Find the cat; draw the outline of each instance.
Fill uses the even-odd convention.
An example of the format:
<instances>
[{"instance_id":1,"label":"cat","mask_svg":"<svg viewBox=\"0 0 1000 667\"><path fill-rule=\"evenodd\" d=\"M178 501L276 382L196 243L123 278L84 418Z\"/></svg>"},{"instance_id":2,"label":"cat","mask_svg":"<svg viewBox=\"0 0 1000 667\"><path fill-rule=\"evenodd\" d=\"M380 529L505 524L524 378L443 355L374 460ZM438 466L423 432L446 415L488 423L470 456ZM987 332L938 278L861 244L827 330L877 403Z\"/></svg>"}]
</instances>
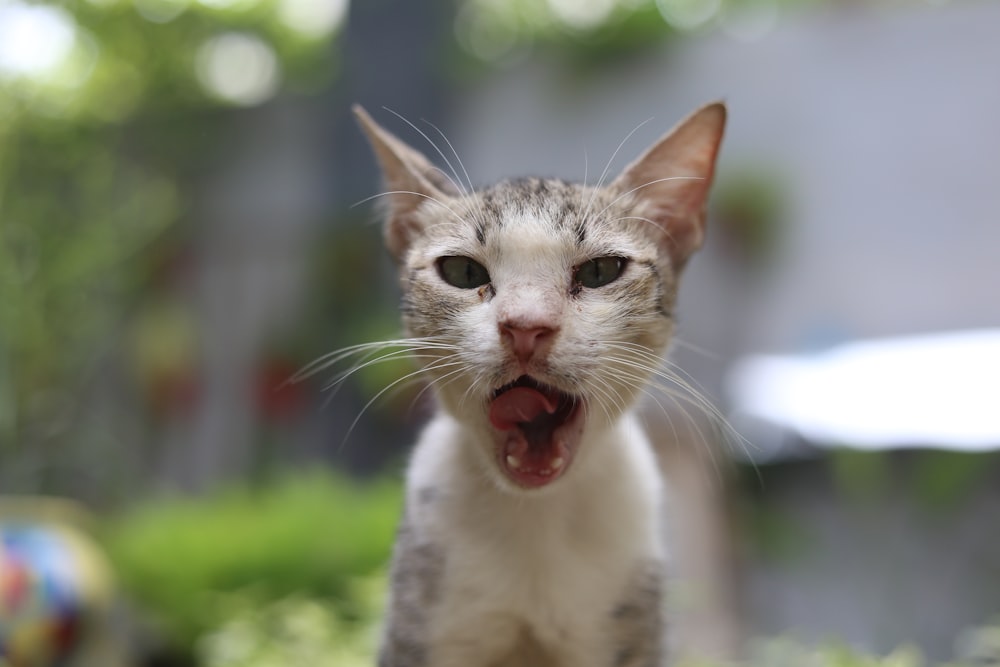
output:
<instances>
[{"instance_id":1,"label":"cat","mask_svg":"<svg viewBox=\"0 0 1000 667\"><path fill-rule=\"evenodd\" d=\"M475 190L437 168L422 154L382 128L358 105L353 109L373 148L385 182L384 240L399 269L403 321L409 338L398 343L417 360L437 399L437 412L421 434L407 467L405 504L393 554L385 628L378 659L378 667L656 667L665 661L663 596L662 482L651 446L631 408L660 364L673 332L673 311L681 270L703 241L706 203L728 111L720 102L696 110L609 183L591 186L544 178L518 178Z\"/></svg>"}]
</instances>

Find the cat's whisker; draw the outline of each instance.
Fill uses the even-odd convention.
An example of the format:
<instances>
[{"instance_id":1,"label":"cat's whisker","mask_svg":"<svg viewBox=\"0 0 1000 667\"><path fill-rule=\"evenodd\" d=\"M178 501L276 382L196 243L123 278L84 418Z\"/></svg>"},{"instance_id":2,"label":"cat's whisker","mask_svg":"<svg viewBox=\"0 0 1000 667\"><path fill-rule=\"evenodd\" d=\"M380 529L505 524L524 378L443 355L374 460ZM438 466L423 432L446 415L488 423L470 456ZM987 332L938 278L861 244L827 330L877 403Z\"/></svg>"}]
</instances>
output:
<instances>
[{"instance_id":1,"label":"cat's whisker","mask_svg":"<svg viewBox=\"0 0 1000 667\"><path fill-rule=\"evenodd\" d=\"M352 356L362 356L351 367L335 375L333 379L325 384L321 389L328 394L323 403L324 407L328 406L348 378L354 375L363 369L377 364L390 362L403 358L429 358L437 360L442 358L440 354L429 354L433 351L455 352L457 347L431 338L408 338L354 345L325 355L303 368L287 382L298 382L321 372ZM456 355L452 354L444 356L445 360Z\"/></svg>"},{"instance_id":2,"label":"cat's whisker","mask_svg":"<svg viewBox=\"0 0 1000 667\"><path fill-rule=\"evenodd\" d=\"M464 408L466 404L467 399L478 394L483 395L478 391L478 387L486 380L481 374L477 374L472 381L462 396L459 403L460 407Z\"/></svg>"},{"instance_id":3,"label":"cat's whisker","mask_svg":"<svg viewBox=\"0 0 1000 667\"><path fill-rule=\"evenodd\" d=\"M613 417L610 408L605 401L607 399L602 400L602 396L595 396L593 401L584 404L584 407L590 412L596 412L596 408L599 408L603 414L605 419L613 423Z\"/></svg>"},{"instance_id":4,"label":"cat's whisker","mask_svg":"<svg viewBox=\"0 0 1000 667\"><path fill-rule=\"evenodd\" d=\"M391 113L407 124L429 143L446 164L454 176L454 179L448 176L448 180L455 186L457 190L463 194L468 194L462 184L455 181L460 181L458 173L445 154L437 144L428 135L409 120L397 112L387 107L382 108Z\"/></svg>"},{"instance_id":5,"label":"cat's whisker","mask_svg":"<svg viewBox=\"0 0 1000 667\"><path fill-rule=\"evenodd\" d=\"M708 422L717 434L716 441L731 447L738 447L748 460L752 460L751 450L757 447L736 430L722 412L707 399L698 393L687 390L680 392L659 382L654 381L651 386L655 389L672 396L689 406L696 409L708 418ZM679 378L671 377L669 381L677 383Z\"/></svg>"},{"instance_id":6,"label":"cat's whisker","mask_svg":"<svg viewBox=\"0 0 1000 667\"><path fill-rule=\"evenodd\" d=\"M721 480L721 471L713 443L729 442L720 428L719 418L715 415L710 414L705 405L693 400L693 397L684 392L679 392L675 389L658 383L649 384L646 374L642 375L620 371L616 376L617 380L624 381L647 396L657 404L671 430L673 437L672 443L683 442L674 423L674 417L681 415L687 420L689 431L695 435L695 440L707 454L717 477ZM702 428L704 421L695 419L688 410L693 407L708 417L708 423L719 437L710 438ZM669 411L658 399L653 390L658 391L660 396L667 398L675 407L675 411Z\"/></svg>"},{"instance_id":7,"label":"cat's whisker","mask_svg":"<svg viewBox=\"0 0 1000 667\"><path fill-rule=\"evenodd\" d=\"M705 409L717 413L711 418L726 421L724 417L705 396L707 392L703 386L686 371L668 359L652 356L646 359L651 363L641 369L647 374L642 377L643 381L648 382L650 378L667 382L685 392L691 400L696 400L702 403Z\"/></svg>"},{"instance_id":8,"label":"cat's whisker","mask_svg":"<svg viewBox=\"0 0 1000 667\"><path fill-rule=\"evenodd\" d=\"M591 385L591 390L595 395L594 397L599 407L601 407L609 423L613 423L615 420L612 409L612 405L618 414L627 409L627 405L622 401L619 395L609 381L597 373L593 378L596 384Z\"/></svg>"},{"instance_id":9,"label":"cat's whisker","mask_svg":"<svg viewBox=\"0 0 1000 667\"><path fill-rule=\"evenodd\" d=\"M608 347L638 354L644 359L650 362L650 371L654 373L666 367L671 373L675 374L679 383L683 384L684 388L694 394L703 395L708 393L706 389L688 372L679 366L667 357L657 354L648 347L623 341L607 343Z\"/></svg>"},{"instance_id":10,"label":"cat's whisker","mask_svg":"<svg viewBox=\"0 0 1000 667\"><path fill-rule=\"evenodd\" d=\"M694 441L700 445L697 451L707 453L710 463L717 477L721 479L721 470L715 449L717 444L727 442L724 434L720 431L718 422L711 417L707 421L696 419L690 412L690 407L695 407L704 414L701 406L692 404L686 400L688 396L672 391L664 391L664 387L654 383L650 389L657 389L673 403L675 411L665 413L674 435L673 443L683 446L684 440L678 433L672 422L672 417L681 414L688 423L688 431L694 434ZM703 427L706 423L711 427L716 437L711 437L705 433Z\"/></svg>"},{"instance_id":11,"label":"cat's whisker","mask_svg":"<svg viewBox=\"0 0 1000 667\"><path fill-rule=\"evenodd\" d=\"M625 370L621 377L629 379L639 384L646 382L647 373L654 379L652 386L669 396L699 410L717 427L721 430L720 435L723 441L731 444L733 440L741 444L746 452L748 441L731 426L723 413L697 389L692 384L668 368L651 366L620 356L608 357L608 362L642 372L641 376ZM670 363L663 360L658 360L662 363Z\"/></svg>"},{"instance_id":12,"label":"cat's whisker","mask_svg":"<svg viewBox=\"0 0 1000 667\"><path fill-rule=\"evenodd\" d=\"M425 393L433 389L442 390L457 380L461 378L462 374L467 373L468 369L464 364L459 368L449 372L442 376L431 378L414 398L414 401L418 400ZM462 401L460 401L460 405L463 404L465 396L463 395Z\"/></svg>"},{"instance_id":13,"label":"cat's whisker","mask_svg":"<svg viewBox=\"0 0 1000 667\"><path fill-rule=\"evenodd\" d=\"M679 442L679 433L675 425L671 414L662 403L657 395L651 391L648 387L644 387L643 392L659 409L666 423L671 430L672 438L671 442ZM651 434L653 432L646 422L645 415L640 411L639 413L646 427L646 432ZM676 403L676 399L672 399Z\"/></svg>"},{"instance_id":14,"label":"cat's whisker","mask_svg":"<svg viewBox=\"0 0 1000 667\"><path fill-rule=\"evenodd\" d=\"M465 220L453 209L436 197L420 192L408 190L393 190L375 194L358 201L351 205L350 208L356 207L375 199L386 196L403 194L421 197L434 203L451 213L451 214L459 224L465 224Z\"/></svg>"},{"instance_id":15,"label":"cat's whisker","mask_svg":"<svg viewBox=\"0 0 1000 667\"><path fill-rule=\"evenodd\" d=\"M331 351L310 362L285 381L282 386L303 381L352 356L376 353L381 350L395 348L404 349L416 349L419 345L429 350L433 347L442 346L438 349L457 349L449 344L431 339L409 338L397 339L359 344Z\"/></svg>"},{"instance_id":16,"label":"cat's whisker","mask_svg":"<svg viewBox=\"0 0 1000 667\"><path fill-rule=\"evenodd\" d=\"M459 349L453 345L436 341L428 341L402 339L394 341L387 341L361 346L354 346L330 353L313 362L293 376L294 381L314 374L322 369L354 356L361 356L361 361L372 358L376 354L389 351L398 352L439 349L448 350Z\"/></svg>"},{"instance_id":17,"label":"cat's whisker","mask_svg":"<svg viewBox=\"0 0 1000 667\"><path fill-rule=\"evenodd\" d=\"M621 141L608 160L605 167L592 191L585 211L582 218L588 219L596 193L600 191L610 168L616 157L627 142L637 131L652 120L652 117L641 122L632 129Z\"/></svg>"},{"instance_id":18,"label":"cat's whisker","mask_svg":"<svg viewBox=\"0 0 1000 667\"><path fill-rule=\"evenodd\" d=\"M406 374L390 383L375 394L362 408L351 423L343 440L341 446L346 442L362 417L372 405L388 392L389 392L403 383L420 379L421 375L428 370L451 366L461 366L461 362L449 362L451 363L436 365L432 364L422 369L419 369ZM455 373L462 370L458 369Z\"/></svg>"},{"instance_id":19,"label":"cat's whisker","mask_svg":"<svg viewBox=\"0 0 1000 667\"><path fill-rule=\"evenodd\" d=\"M436 125L425 119L421 120L437 131L448 147L458 163L464 175L468 190L464 186L459 188L468 199L474 202L476 210L471 222L475 223L483 228L488 228L488 217L486 213L484 204L481 199L472 196L475 192L475 187L471 178L460 156L452 143L441 129Z\"/></svg>"},{"instance_id":20,"label":"cat's whisker","mask_svg":"<svg viewBox=\"0 0 1000 667\"><path fill-rule=\"evenodd\" d=\"M425 119L420 119L435 130L445 142L458 163L465 177L465 182L468 186L468 190L462 189L464 194L468 194L474 192L475 188L467 170L464 164L452 143L441 129L433 123Z\"/></svg>"},{"instance_id":21,"label":"cat's whisker","mask_svg":"<svg viewBox=\"0 0 1000 667\"><path fill-rule=\"evenodd\" d=\"M655 179L632 188L620 194L614 199L603 209L597 213L596 217L600 217L605 212L612 206L622 199L640 190L659 183L680 180L705 180L704 177L696 176L674 176Z\"/></svg>"},{"instance_id":22,"label":"cat's whisker","mask_svg":"<svg viewBox=\"0 0 1000 667\"><path fill-rule=\"evenodd\" d=\"M671 342L678 347L682 347L713 361L718 361L722 359L720 355L705 348L701 347L675 336Z\"/></svg>"},{"instance_id":23,"label":"cat's whisker","mask_svg":"<svg viewBox=\"0 0 1000 667\"><path fill-rule=\"evenodd\" d=\"M393 352L359 363L344 371L335 375L333 379L323 386L323 390L326 391L337 387L343 384L345 380L366 368L379 364L386 363L406 358L413 359L433 359L438 360L442 359L441 355L427 354L417 354L410 350L401 350ZM443 358L447 359L455 355L448 355Z\"/></svg>"},{"instance_id":24,"label":"cat's whisker","mask_svg":"<svg viewBox=\"0 0 1000 667\"><path fill-rule=\"evenodd\" d=\"M457 176L453 176L443 169L436 167L433 167L433 171L441 176L446 181L451 184L453 190L461 196L467 196L468 192L464 183L456 180Z\"/></svg>"},{"instance_id":25,"label":"cat's whisker","mask_svg":"<svg viewBox=\"0 0 1000 667\"><path fill-rule=\"evenodd\" d=\"M612 222L616 222L628 220L637 220L648 224L660 232L660 233L669 234L669 232L663 228L663 226L652 219L641 216L623 216L618 218L613 219Z\"/></svg>"},{"instance_id":26,"label":"cat's whisker","mask_svg":"<svg viewBox=\"0 0 1000 667\"><path fill-rule=\"evenodd\" d=\"M617 363L637 369L652 377L654 386L659 386L666 392L704 411L707 416L722 422L726 421L724 415L706 398L688 382L668 369L661 367L654 368L643 364L639 364L623 358L613 358ZM670 384L661 384L656 381L661 381ZM646 379L636 375L636 379Z\"/></svg>"},{"instance_id":27,"label":"cat's whisker","mask_svg":"<svg viewBox=\"0 0 1000 667\"><path fill-rule=\"evenodd\" d=\"M631 354L635 354L644 359L650 360L656 366L665 359L655 350L645 345L628 341L607 341L603 344L612 349L616 349Z\"/></svg>"}]
</instances>

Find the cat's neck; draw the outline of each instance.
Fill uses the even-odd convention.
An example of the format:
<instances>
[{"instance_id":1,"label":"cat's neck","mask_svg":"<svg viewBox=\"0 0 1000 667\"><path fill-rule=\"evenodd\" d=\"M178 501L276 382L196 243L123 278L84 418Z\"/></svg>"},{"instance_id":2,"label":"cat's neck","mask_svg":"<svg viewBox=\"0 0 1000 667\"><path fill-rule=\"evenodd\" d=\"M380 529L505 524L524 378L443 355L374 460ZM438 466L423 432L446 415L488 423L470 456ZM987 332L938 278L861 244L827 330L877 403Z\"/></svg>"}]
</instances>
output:
<instances>
[{"instance_id":1,"label":"cat's neck","mask_svg":"<svg viewBox=\"0 0 1000 667\"><path fill-rule=\"evenodd\" d=\"M582 439L579 456L560 484L529 494L515 493L495 479L491 461L485 459L484 452L489 450L478 441L491 437L488 430L461 422L442 410L428 426L421 441L421 447L415 451L410 471L411 481L420 486L438 485L457 497L470 498L475 497L508 505L516 495L516 506L551 506L563 499L570 504L581 497L611 491L609 487L630 486L643 494L658 494L661 482L656 470L657 465L643 429L634 414L628 411L612 423L596 423L586 430Z\"/></svg>"},{"instance_id":2,"label":"cat's neck","mask_svg":"<svg viewBox=\"0 0 1000 667\"><path fill-rule=\"evenodd\" d=\"M558 484L531 494L515 493L492 478L486 462L476 459L483 448L468 440L482 435L441 412L427 427L416 449L409 470L407 507L441 544L478 544L487 549L503 548L538 558L538 566L567 557L566 549L576 545L624 562L637 554L662 554L658 531L663 491L655 457L638 420L628 412L612 425L586 432L582 445L585 454Z\"/></svg>"}]
</instances>

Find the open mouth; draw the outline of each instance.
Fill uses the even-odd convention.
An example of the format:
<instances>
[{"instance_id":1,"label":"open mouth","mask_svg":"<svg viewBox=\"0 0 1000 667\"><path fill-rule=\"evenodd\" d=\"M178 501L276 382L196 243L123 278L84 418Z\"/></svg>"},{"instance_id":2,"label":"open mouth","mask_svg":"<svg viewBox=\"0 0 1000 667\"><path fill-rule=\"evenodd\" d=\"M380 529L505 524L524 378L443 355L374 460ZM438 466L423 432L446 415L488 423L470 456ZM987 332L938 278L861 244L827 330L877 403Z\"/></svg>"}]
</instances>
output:
<instances>
[{"instance_id":1,"label":"open mouth","mask_svg":"<svg viewBox=\"0 0 1000 667\"><path fill-rule=\"evenodd\" d=\"M513 482L522 487L535 488L547 485L562 475L571 463L582 435L582 399L538 382L528 376L523 376L494 392L489 409L489 418L492 426L506 435L497 451L500 467Z\"/></svg>"}]
</instances>

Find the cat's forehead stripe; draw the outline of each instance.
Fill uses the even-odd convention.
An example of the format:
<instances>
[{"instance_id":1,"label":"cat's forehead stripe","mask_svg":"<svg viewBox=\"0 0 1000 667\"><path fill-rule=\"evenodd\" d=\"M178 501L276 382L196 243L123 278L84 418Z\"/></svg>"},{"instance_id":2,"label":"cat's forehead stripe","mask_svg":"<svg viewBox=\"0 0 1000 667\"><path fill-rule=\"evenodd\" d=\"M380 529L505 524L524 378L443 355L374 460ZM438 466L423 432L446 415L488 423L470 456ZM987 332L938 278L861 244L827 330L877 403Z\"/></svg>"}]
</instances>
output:
<instances>
[{"instance_id":1,"label":"cat's forehead stripe","mask_svg":"<svg viewBox=\"0 0 1000 667\"><path fill-rule=\"evenodd\" d=\"M582 202L587 196L583 188L557 179L521 178L501 182L477 194L478 201L471 202L472 212L477 239L482 245L491 228L502 229L511 219L524 220L526 215L537 220L543 220L556 230L563 229L569 224L573 224L572 231L578 244L583 243L587 236L584 221L580 220L580 210L587 207Z\"/></svg>"}]
</instances>

